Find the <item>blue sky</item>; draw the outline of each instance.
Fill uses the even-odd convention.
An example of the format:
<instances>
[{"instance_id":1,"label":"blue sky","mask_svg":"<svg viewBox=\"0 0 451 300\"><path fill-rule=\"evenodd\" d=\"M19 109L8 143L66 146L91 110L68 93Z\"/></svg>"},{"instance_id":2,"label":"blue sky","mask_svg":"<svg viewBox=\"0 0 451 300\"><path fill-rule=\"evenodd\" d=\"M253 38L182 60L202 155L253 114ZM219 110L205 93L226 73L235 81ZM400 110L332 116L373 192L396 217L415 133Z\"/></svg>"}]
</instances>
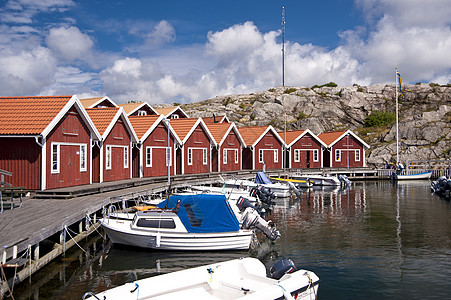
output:
<instances>
[{"instance_id":1,"label":"blue sky","mask_svg":"<svg viewBox=\"0 0 451 300\"><path fill-rule=\"evenodd\" d=\"M446 85L451 80L451 18L451 0L356 0L292 1L248 0L244 1L122 0L99 1L93 0L0 0L0 88L2 96L77 94L80 98L106 95L118 103L134 100L150 102L149 104L198 101L221 95L262 91L281 84L281 13L284 5L286 22L285 47L285 85L308 86L333 81L340 85L394 83L394 70L397 66L405 82L435 82Z\"/></svg>"}]
</instances>

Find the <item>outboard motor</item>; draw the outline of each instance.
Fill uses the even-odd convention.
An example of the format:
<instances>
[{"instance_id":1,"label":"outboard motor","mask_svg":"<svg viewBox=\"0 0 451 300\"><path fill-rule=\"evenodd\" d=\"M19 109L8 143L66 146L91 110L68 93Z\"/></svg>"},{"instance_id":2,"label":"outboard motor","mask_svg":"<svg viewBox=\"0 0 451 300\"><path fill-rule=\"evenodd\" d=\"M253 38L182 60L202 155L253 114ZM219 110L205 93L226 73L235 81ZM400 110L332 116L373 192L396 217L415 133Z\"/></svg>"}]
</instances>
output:
<instances>
[{"instance_id":1,"label":"outboard motor","mask_svg":"<svg viewBox=\"0 0 451 300\"><path fill-rule=\"evenodd\" d=\"M249 207L254 209L257 210L257 208L251 204L251 203L248 199L241 196L240 196L236 204L240 211L242 212L247 208Z\"/></svg>"},{"instance_id":2,"label":"outboard motor","mask_svg":"<svg viewBox=\"0 0 451 300\"><path fill-rule=\"evenodd\" d=\"M270 269L270 277L276 280L279 280L282 276L286 274L291 273L296 270L296 269L295 265L291 259L282 259L274 264Z\"/></svg>"},{"instance_id":3,"label":"outboard motor","mask_svg":"<svg viewBox=\"0 0 451 300\"><path fill-rule=\"evenodd\" d=\"M273 192L272 194L269 190L262 186L259 186L252 188L250 192L250 196L255 197L256 197L262 202L268 205L270 205L272 204L271 199L276 197L275 196Z\"/></svg>"},{"instance_id":4,"label":"outboard motor","mask_svg":"<svg viewBox=\"0 0 451 300\"><path fill-rule=\"evenodd\" d=\"M244 213L243 221L242 224L242 228L247 229L257 228L264 233L267 237L273 241L279 238L280 234L274 224L270 221L268 222L261 217L256 210L251 208L247 208Z\"/></svg>"}]
</instances>

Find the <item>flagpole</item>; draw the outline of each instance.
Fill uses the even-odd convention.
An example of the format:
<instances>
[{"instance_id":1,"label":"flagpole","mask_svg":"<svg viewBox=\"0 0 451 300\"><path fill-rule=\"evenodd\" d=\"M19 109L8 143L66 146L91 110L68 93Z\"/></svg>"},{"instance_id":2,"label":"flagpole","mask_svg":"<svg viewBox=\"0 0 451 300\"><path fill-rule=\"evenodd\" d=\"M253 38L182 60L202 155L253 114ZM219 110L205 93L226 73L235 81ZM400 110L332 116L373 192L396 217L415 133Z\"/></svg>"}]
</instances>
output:
<instances>
[{"instance_id":1,"label":"flagpole","mask_svg":"<svg viewBox=\"0 0 451 300\"><path fill-rule=\"evenodd\" d=\"M397 154L396 159L396 166L400 165L399 164L399 139L398 112L398 71L396 67L395 70L395 84L396 102L396 150Z\"/></svg>"},{"instance_id":2,"label":"flagpole","mask_svg":"<svg viewBox=\"0 0 451 300\"><path fill-rule=\"evenodd\" d=\"M285 10L283 6L282 8L282 85L284 88L285 84Z\"/></svg>"}]
</instances>

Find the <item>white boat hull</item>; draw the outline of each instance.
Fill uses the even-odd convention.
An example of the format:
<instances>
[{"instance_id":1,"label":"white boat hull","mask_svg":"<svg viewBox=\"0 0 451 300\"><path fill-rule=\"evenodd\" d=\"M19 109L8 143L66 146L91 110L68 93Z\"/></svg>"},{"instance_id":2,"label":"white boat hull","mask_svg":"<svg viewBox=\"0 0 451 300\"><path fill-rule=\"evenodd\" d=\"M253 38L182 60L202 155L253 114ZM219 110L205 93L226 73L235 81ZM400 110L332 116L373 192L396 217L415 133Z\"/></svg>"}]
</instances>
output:
<instances>
[{"instance_id":1,"label":"white boat hull","mask_svg":"<svg viewBox=\"0 0 451 300\"><path fill-rule=\"evenodd\" d=\"M300 270L284 275L278 280L266 277L266 267L256 258L243 258L194 268L143 279L116 287L96 295L97 299L111 300L116 299L176 299L240 299L244 300L257 299L261 300L274 299L295 299L310 300L317 299L319 280L315 273L305 270ZM85 299L95 299L93 296Z\"/></svg>"},{"instance_id":2,"label":"white boat hull","mask_svg":"<svg viewBox=\"0 0 451 300\"><path fill-rule=\"evenodd\" d=\"M396 180L415 180L428 179L431 177L432 173L433 172L425 172L423 173L414 174L410 174L404 175L394 174Z\"/></svg>"},{"instance_id":3,"label":"white boat hull","mask_svg":"<svg viewBox=\"0 0 451 300\"><path fill-rule=\"evenodd\" d=\"M226 180L224 183L229 187L238 187L236 188L246 187L249 189L259 186L263 186L273 192L276 197L285 198L285 197L289 197L291 195L291 191L289 186L284 184L279 183L269 184L258 184L249 180L243 180L237 179L239 180Z\"/></svg>"},{"instance_id":4,"label":"white boat hull","mask_svg":"<svg viewBox=\"0 0 451 300\"><path fill-rule=\"evenodd\" d=\"M130 229L131 220L101 219L100 223L113 243L122 244L145 248L167 250L191 250L198 251L221 250L236 250L249 249L253 234L253 230L246 230L242 229L235 232L210 233L169 232L162 229L159 231L144 230L140 231Z\"/></svg>"},{"instance_id":5,"label":"white boat hull","mask_svg":"<svg viewBox=\"0 0 451 300\"><path fill-rule=\"evenodd\" d=\"M301 180L307 180L312 182L314 186L340 186L341 184L340 180L338 178L330 176L312 175L305 175L301 176L294 176L291 178Z\"/></svg>"}]
</instances>

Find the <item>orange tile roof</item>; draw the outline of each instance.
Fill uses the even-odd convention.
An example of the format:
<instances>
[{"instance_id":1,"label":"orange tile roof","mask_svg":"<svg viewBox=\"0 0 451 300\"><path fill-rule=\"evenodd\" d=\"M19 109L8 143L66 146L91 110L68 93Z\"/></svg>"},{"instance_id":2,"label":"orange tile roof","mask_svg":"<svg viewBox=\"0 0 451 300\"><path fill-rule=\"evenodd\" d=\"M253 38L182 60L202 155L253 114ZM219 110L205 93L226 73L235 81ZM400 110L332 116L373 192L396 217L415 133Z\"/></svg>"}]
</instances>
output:
<instances>
[{"instance_id":1,"label":"orange tile roof","mask_svg":"<svg viewBox=\"0 0 451 300\"><path fill-rule=\"evenodd\" d=\"M207 123L206 125L213 137L217 144L219 144L222 140L224 137L224 136L232 125L232 123Z\"/></svg>"},{"instance_id":2,"label":"orange tile roof","mask_svg":"<svg viewBox=\"0 0 451 300\"><path fill-rule=\"evenodd\" d=\"M95 98L90 98L80 99L80 101L85 109L86 108L87 108L94 104L103 98L104 97L93 97Z\"/></svg>"},{"instance_id":3,"label":"orange tile roof","mask_svg":"<svg viewBox=\"0 0 451 300\"><path fill-rule=\"evenodd\" d=\"M100 134L101 135L103 135L108 127L110 125L120 108L119 107L116 107L112 108L87 108L86 110L89 116L93 122Z\"/></svg>"},{"instance_id":4,"label":"orange tile roof","mask_svg":"<svg viewBox=\"0 0 451 300\"><path fill-rule=\"evenodd\" d=\"M166 115L171 113L178 107L162 107L160 108L154 108L154 109L158 114L162 114L166 116Z\"/></svg>"},{"instance_id":5,"label":"orange tile roof","mask_svg":"<svg viewBox=\"0 0 451 300\"><path fill-rule=\"evenodd\" d=\"M286 131L286 143L288 145L290 144L306 131L307 130L292 130L290 131ZM284 140L285 138L285 132L283 131L279 131L278 133L282 140Z\"/></svg>"},{"instance_id":6,"label":"orange tile roof","mask_svg":"<svg viewBox=\"0 0 451 300\"><path fill-rule=\"evenodd\" d=\"M158 115L147 115L145 116L130 116L128 117L139 140L140 139L144 136L144 135L160 116Z\"/></svg>"},{"instance_id":7,"label":"orange tile roof","mask_svg":"<svg viewBox=\"0 0 451 300\"><path fill-rule=\"evenodd\" d=\"M238 129L246 145L246 146L250 146L254 144L263 134L268 128L270 126L252 126L248 127L238 127Z\"/></svg>"},{"instance_id":8,"label":"orange tile roof","mask_svg":"<svg viewBox=\"0 0 451 300\"><path fill-rule=\"evenodd\" d=\"M134 103L129 103L119 104L119 106L123 108L127 115L138 108L147 104L146 102L136 102ZM150 109L153 110L150 106L149 104Z\"/></svg>"},{"instance_id":9,"label":"orange tile roof","mask_svg":"<svg viewBox=\"0 0 451 300\"><path fill-rule=\"evenodd\" d=\"M183 118L179 119L170 119L170 124L182 142L184 140L187 135L191 130L195 124L198 120L198 118Z\"/></svg>"},{"instance_id":10,"label":"orange tile roof","mask_svg":"<svg viewBox=\"0 0 451 300\"><path fill-rule=\"evenodd\" d=\"M38 96L36 97L0 97L0 134L11 135L18 134L16 135L41 134L44 130L58 114L72 97L73 96Z\"/></svg>"},{"instance_id":11,"label":"orange tile roof","mask_svg":"<svg viewBox=\"0 0 451 300\"><path fill-rule=\"evenodd\" d=\"M347 131L336 131L334 132L325 132L318 135L318 138L322 140L328 147L342 135Z\"/></svg>"}]
</instances>

